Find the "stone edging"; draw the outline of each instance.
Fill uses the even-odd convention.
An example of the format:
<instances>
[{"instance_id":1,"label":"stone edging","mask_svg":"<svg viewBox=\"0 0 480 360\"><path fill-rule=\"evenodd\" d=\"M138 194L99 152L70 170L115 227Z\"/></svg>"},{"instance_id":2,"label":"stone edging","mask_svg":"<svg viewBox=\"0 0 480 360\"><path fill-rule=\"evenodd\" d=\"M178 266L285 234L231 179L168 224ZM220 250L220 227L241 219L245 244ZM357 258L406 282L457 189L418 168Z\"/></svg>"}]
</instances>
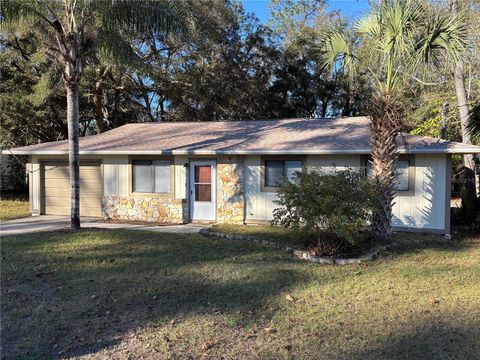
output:
<instances>
[{"instance_id":1,"label":"stone edging","mask_svg":"<svg viewBox=\"0 0 480 360\"><path fill-rule=\"evenodd\" d=\"M270 246L271 248L287 252L300 259L316 263L335 265L333 264L341 265L356 264L373 261L373 260L377 259L381 251L386 251L387 246L380 245L373 248L365 255L355 258L328 258L311 255L306 251L298 250L286 245L282 245L272 241L255 239L256 237L237 234L224 233L216 232L212 232L205 228L204 228L199 231L200 234L215 237L231 240L235 240L256 243Z\"/></svg>"}]
</instances>

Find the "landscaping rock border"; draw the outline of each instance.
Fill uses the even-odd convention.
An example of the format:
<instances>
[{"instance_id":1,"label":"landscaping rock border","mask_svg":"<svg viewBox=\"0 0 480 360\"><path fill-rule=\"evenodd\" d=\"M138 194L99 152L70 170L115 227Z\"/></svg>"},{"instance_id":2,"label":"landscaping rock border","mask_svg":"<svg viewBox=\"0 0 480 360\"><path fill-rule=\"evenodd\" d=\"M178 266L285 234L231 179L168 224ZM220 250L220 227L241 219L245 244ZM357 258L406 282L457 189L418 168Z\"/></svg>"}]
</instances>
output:
<instances>
[{"instance_id":1,"label":"landscaping rock border","mask_svg":"<svg viewBox=\"0 0 480 360\"><path fill-rule=\"evenodd\" d=\"M200 234L213 237L221 238L229 240L233 240L256 243L269 246L274 249L284 251L300 259L320 264L339 265L359 264L372 261L378 258L381 252L386 250L388 246L380 245L375 247L366 254L356 258L329 258L311 255L307 251L295 249L287 245L282 245L272 241L266 240L261 240L251 236L244 235L209 231L206 227L199 231Z\"/></svg>"}]
</instances>

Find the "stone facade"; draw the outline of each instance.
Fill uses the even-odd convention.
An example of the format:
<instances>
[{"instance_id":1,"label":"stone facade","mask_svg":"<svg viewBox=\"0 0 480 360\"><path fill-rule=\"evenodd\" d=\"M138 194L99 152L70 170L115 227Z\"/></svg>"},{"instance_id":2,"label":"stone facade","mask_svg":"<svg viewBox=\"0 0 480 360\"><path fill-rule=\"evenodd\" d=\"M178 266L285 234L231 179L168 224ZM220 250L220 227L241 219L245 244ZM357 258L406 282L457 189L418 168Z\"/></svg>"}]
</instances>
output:
<instances>
[{"instance_id":1,"label":"stone facade","mask_svg":"<svg viewBox=\"0 0 480 360\"><path fill-rule=\"evenodd\" d=\"M156 197L129 197L107 196L102 198L102 214L104 219L109 219L131 221L137 221L156 222L172 224L180 224L188 222L188 209L187 202L181 199L177 199Z\"/></svg>"},{"instance_id":2,"label":"stone facade","mask_svg":"<svg viewBox=\"0 0 480 360\"><path fill-rule=\"evenodd\" d=\"M142 196L104 196L102 199L102 215L104 219L110 219L128 221L139 221L154 222L174 224L186 223L190 221L189 216L189 204L187 199L179 199L159 197L153 195L152 197ZM243 223L244 219L244 158L241 156L222 156L217 158L216 175L216 223Z\"/></svg>"},{"instance_id":3,"label":"stone facade","mask_svg":"<svg viewBox=\"0 0 480 360\"><path fill-rule=\"evenodd\" d=\"M243 223L244 219L244 161L243 157L237 156L222 156L217 159L217 222L222 223Z\"/></svg>"}]
</instances>

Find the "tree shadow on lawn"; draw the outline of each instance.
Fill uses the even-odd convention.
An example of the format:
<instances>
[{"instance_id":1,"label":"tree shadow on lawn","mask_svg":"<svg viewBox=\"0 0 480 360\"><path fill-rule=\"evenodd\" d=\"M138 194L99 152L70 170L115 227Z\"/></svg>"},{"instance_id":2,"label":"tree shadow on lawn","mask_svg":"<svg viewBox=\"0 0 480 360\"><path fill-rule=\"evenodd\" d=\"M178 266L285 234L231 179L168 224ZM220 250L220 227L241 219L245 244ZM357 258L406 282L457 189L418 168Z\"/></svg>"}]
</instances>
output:
<instances>
[{"instance_id":1,"label":"tree shadow on lawn","mask_svg":"<svg viewBox=\"0 0 480 360\"><path fill-rule=\"evenodd\" d=\"M266 306L268 300L289 288L305 283L309 278L298 269L298 264L287 255L255 244L229 242L224 240L207 238L197 235L162 234L148 232L109 231L90 231L81 233L56 232L2 239L2 339L3 357L10 358L21 356L48 357L79 356L92 353L119 343L128 333L149 325L160 326L192 314L236 313L244 324L261 322L268 313Z\"/></svg>"},{"instance_id":2,"label":"tree shadow on lawn","mask_svg":"<svg viewBox=\"0 0 480 360\"><path fill-rule=\"evenodd\" d=\"M369 347L361 351L344 354L340 358L351 359L443 359L480 359L480 322L478 319L472 322L463 324L460 326L452 326L448 323L439 319L432 319L431 323L420 322L415 328L399 330L385 338L376 345Z\"/></svg>"},{"instance_id":3,"label":"tree shadow on lawn","mask_svg":"<svg viewBox=\"0 0 480 360\"><path fill-rule=\"evenodd\" d=\"M409 232L398 232L393 235L393 242L390 247L386 252L390 257L394 257L406 254L417 253L427 250L443 251L447 252L464 251L480 245L480 236L477 234L459 234L454 236L453 239L448 240L443 236L435 234L407 233Z\"/></svg>"}]
</instances>

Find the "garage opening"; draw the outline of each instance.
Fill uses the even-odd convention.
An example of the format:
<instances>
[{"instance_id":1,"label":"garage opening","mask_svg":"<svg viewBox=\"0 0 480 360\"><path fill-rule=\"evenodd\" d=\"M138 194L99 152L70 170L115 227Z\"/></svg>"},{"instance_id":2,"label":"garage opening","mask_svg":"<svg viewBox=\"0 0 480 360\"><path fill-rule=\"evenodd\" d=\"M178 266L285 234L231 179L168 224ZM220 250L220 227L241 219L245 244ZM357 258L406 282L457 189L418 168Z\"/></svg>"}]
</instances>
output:
<instances>
[{"instance_id":1,"label":"garage opening","mask_svg":"<svg viewBox=\"0 0 480 360\"><path fill-rule=\"evenodd\" d=\"M59 162L51 161L43 163L41 176L42 180L42 213L50 215L65 215L70 216L70 191L69 170L67 162ZM87 162L81 162L80 167L80 216L101 217L102 182L101 171L101 163L98 161L91 161Z\"/></svg>"}]
</instances>

